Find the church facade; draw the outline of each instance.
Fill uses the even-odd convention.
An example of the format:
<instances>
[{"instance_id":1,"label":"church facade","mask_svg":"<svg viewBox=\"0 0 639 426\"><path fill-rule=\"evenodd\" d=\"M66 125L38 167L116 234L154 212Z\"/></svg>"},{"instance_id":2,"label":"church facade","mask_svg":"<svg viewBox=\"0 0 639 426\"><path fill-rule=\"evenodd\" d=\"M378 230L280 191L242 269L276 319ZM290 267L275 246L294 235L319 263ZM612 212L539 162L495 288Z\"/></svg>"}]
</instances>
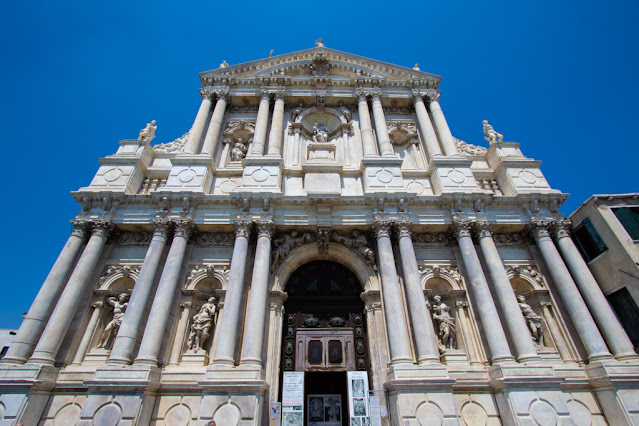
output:
<instances>
[{"instance_id":1,"label":"church facade","mask_svg":"<svg viewBox=\"0 0 639 426\"><path fill-rule=\"evenodd\" d=\"M202 102L190 131L173 142L151 145L157 124L151 121L136 139L121 140L115 154L102 158L93 182L72 194L81 207L67 241L0 364L0 424L51 425L385 425L619 425L639 422L639 357L570 237L571 224L557 210L567 195L551 188L540 170L540 162L524 156L517 142L508 142L486 121L482 124L487 148L453 138L439 102L440 76L325 48L321 41L314 48L200 73Z\"/></svg>"}]
</instances>

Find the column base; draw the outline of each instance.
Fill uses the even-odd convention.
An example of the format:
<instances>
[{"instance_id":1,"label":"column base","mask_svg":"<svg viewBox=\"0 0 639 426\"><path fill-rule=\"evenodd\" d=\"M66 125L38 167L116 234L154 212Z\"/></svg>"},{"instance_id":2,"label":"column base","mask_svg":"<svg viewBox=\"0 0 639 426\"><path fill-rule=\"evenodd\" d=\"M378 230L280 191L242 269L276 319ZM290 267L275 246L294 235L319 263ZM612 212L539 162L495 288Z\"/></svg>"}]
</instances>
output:
<instances>
[{"instance_id":1,"label":"column base","mask_svg":"<svg viewBox=\"0 0 639 426\"><path fill-rule=\"evenodd\" d=\"M633 353L623 353L615 355L614 356L615 360L623 362L624 361L630 361L639 362L639 356L637 353L631 352Z\"/></svg>"},{"instance_id":2,"label":"column base","mask_svg":"<svg viewBox=\"0 0 639 426\"><path fill-rule=\"evenodd\" d=\"M496 356L491 359L491 364L518 364L513 356Z\"/></svg>"},{"instance_id":3,"label":"column base","mask_svg":"<svg viewBox=\"0 0 639 426\"><path fill-rule=\"evenodd\" d=\"M598 353L592 354L588 356L588 361L589 363L598 362L614 362L615 360L611 353L605 352L601 352L603 353Z\"/></svg>"}]
</instances>

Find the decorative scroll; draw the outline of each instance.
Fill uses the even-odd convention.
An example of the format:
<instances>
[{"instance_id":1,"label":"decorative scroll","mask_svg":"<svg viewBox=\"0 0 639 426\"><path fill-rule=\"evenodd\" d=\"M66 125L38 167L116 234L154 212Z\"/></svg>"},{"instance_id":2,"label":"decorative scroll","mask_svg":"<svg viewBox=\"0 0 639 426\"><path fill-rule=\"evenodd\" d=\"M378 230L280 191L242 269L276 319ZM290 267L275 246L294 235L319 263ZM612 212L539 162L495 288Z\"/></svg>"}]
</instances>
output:
<instances>
[{"instance_id":1,"label":"decorative scroll","mask_svg":"<svg viewBox=\"0 0 639 426\"><path fill-rule=\"evenodd\" d=\"M416 243L426 244L441 245L447 245L449 242L449 237L447 233L421 233L419 234L415 234Z\"/></svg>"},{"instance_id":2,"label":"decorative scroll","mask_svg":"<svg viewBox=\"0 0 639 426\"><path fill-rule=\"evenodd\" d=\"M137 276L140 270L140 267L132 266L113 265L107 267L105 272L103 276L99 280L99 284L101 285L116 274L120 274L126 278L132 275Z\"/></svg>"},{"instance_id":3,"label":"decorative scroll","mask_svg":"<svg viewBox=\"0 0 639 426\"><path fill-rule=\"evenodd\" d=\"M429 275L433 277L444 277L449 279L457 283L461 288L462 284L462 278L457 268L453 267L450 267L434 265L435 266L427 266L419 268L421 275Z\"/></svg>"},{"instance_id":4,"label":"decorative scroll","mask_svg":"<svg viewBox=\"0 0 639 426\"><path fill-rule=\"evenodd\" d=\"M485 155L488 151L486 148L466 143L466 142L453 137L457 148L460 153L473 156L478 156Z\"/></svg>"},{"instance_id":5,"label":"decorative scroll","mask_svg":"<svg viewBox=\"0 0 639 426\"><path fill-rule=\"evenodd\" d=\"M524 236L520 233L511 233L505 234L506 233L493 234L493 238L496 244L505 245L518 245L524 243Z\"/></svg>"},{"instance_id":6,"label":"decorative scroll","mask_svg":"<svg viewBox=\"0 0 639 426\"><path fill-rule=\"evenodd\" d=\"M153 147L153 150L157 153L176 153L183 152L184 147L188 140L191 132L191 129L189 131L171 142L162 144L158 144Z\"/></svg>"},{"instance_id":7,"label":"decorative scroll","mask_svg":"<svg viewBox=\"0 0 639 426\"><path fill-rule=\"evenodd\" d=\"M126 231L119 233L117 240L118 245L125 246L147 245L150 241L152 234L151 232L139 231L141 232Z\"/></svg>"}]
</instances>

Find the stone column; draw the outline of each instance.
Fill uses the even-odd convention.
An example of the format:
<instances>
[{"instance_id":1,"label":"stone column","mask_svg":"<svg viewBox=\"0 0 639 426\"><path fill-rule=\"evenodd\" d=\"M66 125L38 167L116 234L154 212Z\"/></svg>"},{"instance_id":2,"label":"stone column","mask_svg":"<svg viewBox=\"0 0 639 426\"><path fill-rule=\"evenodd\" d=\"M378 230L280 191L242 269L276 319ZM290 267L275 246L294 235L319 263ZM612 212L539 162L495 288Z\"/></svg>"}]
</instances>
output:
<instances>
[{"instance_id":1,"label":"stone column","mask_svg":"<svg viewBox=\"0 0 639 426\"><path fill-rule=\"evenodd\" d=\"M132 292L131 297L108 359L106 363L125 364L130 364L132 355L137 339L142 319L150 297L157 273L159 264L166 245L169 224L167 220L159 219L154 221L155 229L154 234L146 253L139 275Z\"/></svg>"},{"instance_id":2,"label":"stone column","mask_svg":"<svg viewBox=\"0 0 639 426\"><path fill-rule=\"evenodd\" d=\"M375 90L371 92L373 101L372 104L373 114L375 122L375 126L379 150L381 156L394 156L394 151L390 139L381 101L382 91L380 90Z\"/></svg>"},{"instance_id":3,"label":"stone column","mask_svg":"<svg viewBox=\"0 0 639 426\"><path fill-rule=\"evenodd\" d=\"M437 340L431 316L427 310L424 299L424 295L410 231L412 223L408 221L401 221L396 223L401 260L404 277L405 296L408 304L410 317L415 339L415 346L417 353L417 359L418 363L422 363L427 362L431 363L440 361L439 350L436 344Z\"/></svg>"},{"instance_id":4,"label":"stone column","mask_svg":"<svg viewBox=\"0 0 639 426\"><path fill-rule=\"evenodd\" d=\"M391 358L391 364L411 363L412 361L410 350L408 330L405 319L403 307L390 236L390 231L391 223L387 221L380 221L378 220L374 222L374 230L377 241L378 260L380 271L382 286L383 307L385 314L385 318Z\"/></svg>"},{"instance_id":5,"label":"stone column","mask_svg":"<svg viewBox=\"0 0 639 426\"><path fill-rule=\"evenodd\" d=\"M86 222L73 220L72 223L74 228L66 243L33 302L4 358L0 362L24 364L31 353L36 341L40 336L50 316L63 289L70 272L73 268L76 259L85 241L86 235Z\"/></svg>"},{"instance_id":6,"label":"stone column","mask_svg":"<svg viewBox=\"0 0 639 426\"><path fill-rule=\"evenodd\" d=\"M375 140L373 134L371 121L367 98L369 93L362 89L357 89L356 94L358 98L358 105L359 121L362 140L364 155L366 157L376 156L377 154L375 146Z\"/></svg>"},{"instance_id":7,"label":"stone column","mask_svg":"<svg viewBox=\"0 0 639 426\"><path fill-rule=\"evenodd\" d=\"M214 91L217 96L217 100L206 134L202 148L201 153L206 154L213 155L219 139L219 136L223 121L228 99L229 87L225 87Z\"/></svg>"},{"instance_id":8,"label":"stone column","mask_svg":"<svg viewBox=\"0 0 639 426\"><path fill-rule=\"evenodd\" d=\"M188 139L187 143L184 148L184 153L195 154L199 153L199 144L210 110L212 103L211 98L213 95L212 89L208 87L200 90L202 98L202 102L197 114Z\"/></svg>"},{"instance_id":9,"label":"stone column","mask_svg":"<svg viewBox=\"0 0 639 426\"><path fill-rule=\"evenodd\" d=\"M583 259L570 236L571 221L555 221L553 225L557 246L579 289L609 347L614 355L621 360L637 357L632 343L617 318L586 263Z\"/></svg>"},{"instance_id":10,"label":"stone column","mask_svg":"<svg viewBox=\"0 0 639 426\"><path fill-rule=\"evenodd\" d=\"M271 129L269 137L269 142L267 155L281 156L281 152L283 133L285 98L286 92L284 88L282 88L275 93L275 101L271 125Z\"/></svg>"},{"instance_id":11,"label":"stone column","mask_svg":"<svg viewBox=\"0 0 639 426\"><path fill-rule=\"evenodd\" d=\"M438 101L440 93L433 91L426 94L429 98L429 106L431 114L433 118L434 124L440 139L441 144L445 155L448 156L459 154L451 132Z\"/></svg>"},{"instance_id":12,"label":"stone column","mask_svg":"<svg viewBox=\"0 0 639 426\"><path fill-rule=\"evenodd\" d=\"M492 286L494 293L498 300L505 322L506 328L510 336L519 362L540 361L535 345L531 337L530 332L520 308L504 267L500 256L491 234L491 222L476 222L478 240L482 251L491 277Z\"/></svg>"},{"instance_id":13,"label":"stone column","mask_svg":"<svg viewBox=\"0 0 639 426\"><path fill-rule=\"evenodd\" d=\"M514 360L509 348L505 334L501 325L500 319L498 314L471 237L471 223L467 222L455 221L453 232L458 242L461 252L464 264L470 280L469 291L471 291L480 317L483 325L483 328L491 355L491 362L496 363Z\"/></svg>"},{"instance_id":14,"label":"stone column","mask_svg":"<svg viewBox=\"0 0 639 426\"><path fill-rule=\"evenodd\" d=\"M266 143L266 134L268 125L268 121L270 105L270 93L265 89L260 89L260 101L256 121L256 123L252 147L251 155L263 156Z\"/></svg>"},{"instance_id":15,"label":"stone column","mask_svg":"<svg viewBox=\"0 0 639 426\"><path fill-rule=\"evenodd\" d=\"M98 323L100 319L102 314L102 310L104 306L104 301L100 300L100 301L95 302L91 305L94 309L92 313L88 324L85 329L85 332L75 355L72 363L77 365L81 364L88 349L95 332Z\"/></svg>"},{"instance_id":16,"label":"stone column","mask_svg":"<svg viewBox=\"0 0 639 426\"><path fill-rule=\"evenodd\" d=\"M436 134L423 101L423 93L417 91L413 91L413 101L419 125L424 138L429 162L433 156L442 154Z\"/></svg>"},{"instance_id":17,"label":"stone column","mask_svg":"<svg viewBox=\"0 0 639 426\"><path fill-rule=\"evenodd\" d=\"M29 361L31 363L48 364L53 365L60 346L66 334L74 316L81 298L87 287L92 284L90 280L102 252L112 226L109 221L99 220L93 222L92 234L55 308Z\"/></svg>"},{"instance_id":18,"label":"stone column","mask_svg":"<svg viewBox=\"0 0 639 426\"><path fill-rule=\"evenodd\" d=\"M245 220L235 220L236 237L231 262L229 277L225 297L224 308L220 316L218 329L225 331L219 334L215 355L213 358L213 363L218 364L235 365L234 357L241 312L242 295L244 286L249 234L250 236L251 221Z\"/></svg>"},{"instance_id":19,"label":"stone column","mask_svg":"<svg viewBox=\"0 0 639 426\"><path fill-rule=\"evenodd\" d=\"M262 366L262 352L269 288L269 275L271 256L271 241L274 230L272 221L256 221L258 236L250 293L250 297L248 305L248 312L246 320L241 364L250 364L258 366Z\"/></svg>"},{"instance_id":20,"label":"stone column","mask_svg":"<svg viewBox=\"0 0 639 426\"><path fill-rule=\"evenodd\" d=\"M170 357L169 364L174 365L179 363L181 353L183 348L190 316L191 312L192 304L191 302L186 302L180 304L181 311L180 316L178 323L176 336L174 341L174 345Z\"/></svg>"},{"instance_id":21,"label":"stone column","mask_svg":"<svg viewBox=\"0 0 639 426\"><path fill-rule=\"evenodd\" d=\"M138 354L135 363L156 366L158 361L158 354L162 340L166 334L166 325L173 302L180 273L183 263L188 241L193 229L191 220L176 220L173 239L155 295L146 325Z\"/></svg>"},{"instance_id":22,"label":"stone column","mask_svg":"<svg viewBox=\"0 0 639 426\"><path fill-rule=\"evenodd\" d=\"M552 277L553 281L561 296L579 336L588 354L589 361L610 358L611 356L601 335L578 289L551 238L548 230L549 222L543 221L536 221L531 224L532 233Z\"/></svg>"}]
</instances>

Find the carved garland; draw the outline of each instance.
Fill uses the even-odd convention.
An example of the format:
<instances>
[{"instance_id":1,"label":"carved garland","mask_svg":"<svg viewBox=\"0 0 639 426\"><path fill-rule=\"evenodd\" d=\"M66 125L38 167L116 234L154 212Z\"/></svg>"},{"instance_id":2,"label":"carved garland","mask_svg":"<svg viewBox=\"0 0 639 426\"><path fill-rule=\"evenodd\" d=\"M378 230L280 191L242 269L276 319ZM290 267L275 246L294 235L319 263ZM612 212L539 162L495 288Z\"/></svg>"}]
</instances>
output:
<instances>
[{"instance_id":1,"label":"carved garland","mask_svg":"<svg viewBox=\"0 0 639 426\"><path fill-rule=\"evenodd\" d=\"M506 272L509 279L517 277L523 278L532 283L536 283L539 288L545 288L545 282L543 276L536 267L529 265L517 265L515 266L510 266L506 267Z\"/></svg>"},{"instance_id":2,"label":"carved garland","mask_svg":"<svg viewBox=\"0 0 639 426\"><path fill-rule=\"evenodd\" d=\"M98 280L99 287L104 289L109 287L113 282L120 278L126 278L130 277L136 282L140 271L140 266L116 265L112 265L107 267L102 277Z\"/></svg>"},{"instance_id":3,"label":"carved garland","mask_svg":"<svg viewBox=\"0 0 639 426\"><path fill-rule=\"evenodd\" d=\"M223 286L227 282L230 272L229 268L226 266L204 265L197 265L192 267L188 274L184 284L184 288L191 288L199 281L206 278L215 278L219 280Z\"/></svg>"},{"instance_id":4,"label":"carved garland","mask_svg":"<svg viewBox=\"0 0 639 426\"><path fill-rule=\"evenodd\" d=\"M462 277L457 267L452 267L433 265L435 266L423 266L419 268L420 273L424 282L431 278L442 278L452 283L456 283L459 288L464 288L463 283Z\"/></svg>"}]
</instances>

